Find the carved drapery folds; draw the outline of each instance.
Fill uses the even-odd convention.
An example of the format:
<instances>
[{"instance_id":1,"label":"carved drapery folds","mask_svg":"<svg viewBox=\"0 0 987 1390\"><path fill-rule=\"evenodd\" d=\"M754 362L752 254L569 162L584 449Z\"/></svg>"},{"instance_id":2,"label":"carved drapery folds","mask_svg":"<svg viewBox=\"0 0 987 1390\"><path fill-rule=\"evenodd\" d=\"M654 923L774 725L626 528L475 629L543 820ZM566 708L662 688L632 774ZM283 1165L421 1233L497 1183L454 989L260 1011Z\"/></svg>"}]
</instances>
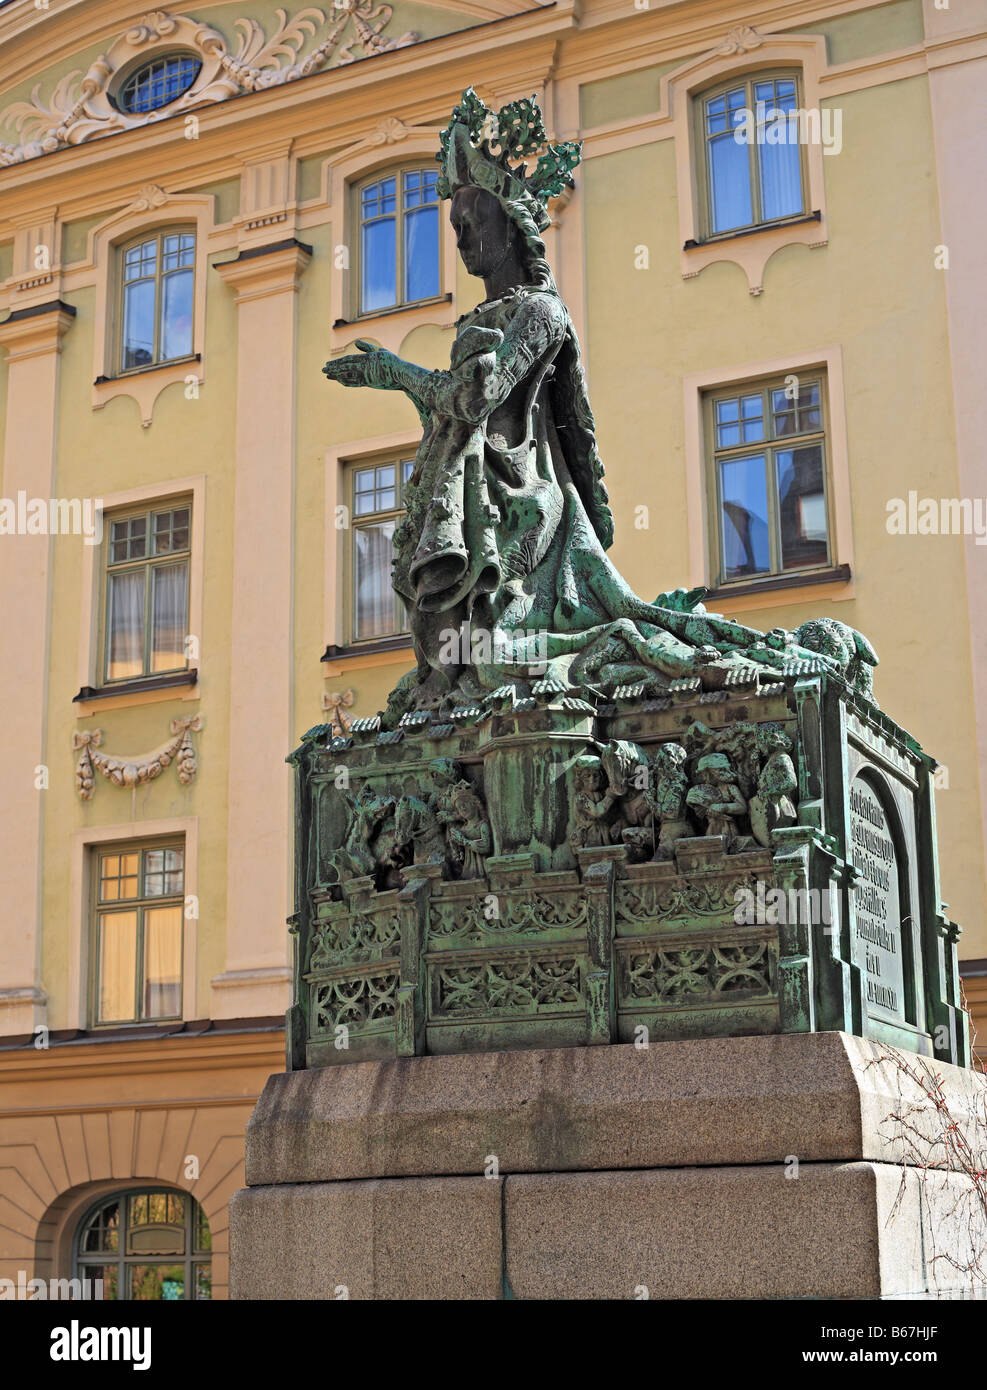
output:
<instances>
[{"instance_id":1,"label":"carved drapery folds","mask_svg":"<svg viewBox=\"0 0 987 1390\"><path fill-rule=\"evenodd\" d=\"M100 751L104 732L99 729L77 732L73 736L73 749L81 752L76 768L77 789L82 800L90 800L93 796L96 770L117 787L131 788L153 781L174 761L180 783L187 785L195 778L198 765L192 734L202 729L202 715L171 719L170 724L171 738L152 752L138 755L112 755Z\"/></svg>"},{"instance_id":2,"label":"carved drapery folds","mask_svg":"<svg viewBox=\"0 0 987 1390\"><path fill-rule=\"evenodd\" d=\"M323 68L348 63L417 42L419 35L411 30L393 39L382 35L392 16L392 7L372 0L337 0L327 12L311 6L289 17L280 9L278 27L269 37L256 19L238 18L235 25L239 38L233 50L222 33L190 16L174 15L165 10L150 11L115 40L84 74L78 69L63 75L48 99L42 99L40 83L33 88L30 101L15 102L0 114L0 126L14 129L22 143L0 143L0 166L10 165L109 134L138 127L213 102L297 80ZM128 113L113 103L119 79L139 58L185 52L201 62L200 72L187 91L166 106L147 113ZM304 57L299 56L304 46L320 35L318 44Z\"/></svg>"}]
</instances>

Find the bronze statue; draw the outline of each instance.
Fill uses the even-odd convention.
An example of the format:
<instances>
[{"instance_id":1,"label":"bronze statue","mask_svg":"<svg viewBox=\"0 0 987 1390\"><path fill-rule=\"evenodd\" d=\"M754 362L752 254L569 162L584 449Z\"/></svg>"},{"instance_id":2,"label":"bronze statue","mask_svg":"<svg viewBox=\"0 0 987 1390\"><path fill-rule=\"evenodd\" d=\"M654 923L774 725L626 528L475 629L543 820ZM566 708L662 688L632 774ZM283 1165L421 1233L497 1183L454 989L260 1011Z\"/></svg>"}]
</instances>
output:
<instances>
[{"instance_id":1,"label":"bronze statue","mask_svg":"<svg viewBox=\"0 0 987 1390\"><path fill-rule=\"evenodd\" d=\"M327 362L324 374L343 385L404 391L416 406L425 431L408 488L407 516L396 531L393 585L408 607L417 664L392 693L384 725L392 728L405 712L472 703L508 684L525 698L538 676L605 694L628 682L701 675L705 688L721 688L737 666L763 665L777 669L793 658L812 656L789 636L773 643L758 632L706 613L698 604L702 590L658 596L670 606L647 603L634 594L607 557L613 525L575 331L548 264L541 234L550 224L547 201L571 184L580 146L549 143L537 105L527 100L510 103L495 116L469 88L441 138L439 195L451 199L451 218L463 264L485 284L486 299L459 320L448 371L430 371L359 339L360 353ZM489 634L484 659L449 660L449 634L473 629ZM533 173L525 162L543 149Z\"/></svg>"}]
</instances>

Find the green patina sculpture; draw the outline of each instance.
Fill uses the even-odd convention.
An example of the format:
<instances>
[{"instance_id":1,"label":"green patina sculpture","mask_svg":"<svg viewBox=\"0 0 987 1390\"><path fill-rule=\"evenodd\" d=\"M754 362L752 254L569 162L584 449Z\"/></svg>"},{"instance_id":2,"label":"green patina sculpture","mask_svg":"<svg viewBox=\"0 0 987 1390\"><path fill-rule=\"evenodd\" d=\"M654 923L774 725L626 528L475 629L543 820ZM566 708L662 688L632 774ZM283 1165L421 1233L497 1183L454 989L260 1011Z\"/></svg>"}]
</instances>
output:
<instances>
[{"instance_id":1,"label":"green patina sculpture","mask_svg":"<svg viewBox=\"0 0 987 1390\"><path fill-rule=\"evenodd\" d=\"M764 634L704 611L705 589L673 589L648 604L632 592L607 557L613 528L575 334L545 258L546 201L571 182L579 146L549 144L534 101L513 102L495 115L468 90L441 139L441 181L466 269L483 277L488 298L460 321L448 371L429 371L369 345L324 367L335 382L406 391L422 417L423 437L408 487L407 516L395 535L394 586L407 605L417 660L380 715L310 730L290 758L296 773L295 999L287 1018L289 1068L467 1050L590 1045L668 1038L843 1029L965 1064L971 1052L957 969L957 927L942 915L936 852L932 758L873 702L874 650L856 630L826 617Z\"/></svg>"},{"instance_id":2,"label":"green patina sculpture","mask_svg":"<svg viewBox=\"0 0 987 1390\"><path fill-rule=\"evenodd\" d=\"M548 143L535 102L513 102L495 115L469 89L441 138L439 195L451 199L451 218L466 269L483 278L488 298L459 321L449 371L430 371L359 340L360 354L327 362L324 374L343 385L405 391L419 412L425 431L408 487L407 517L395 533L394 586L407 604L418 665L392 694L384 725L392 728L407 711L453 707L509 685L528 696L532 680L541 677L603 693L645 679L657 694L673 680L700 674L705 689L721 689L732 671L751 663L776 670L820 652L835 668L851 659L839 632L767 635L704 612L701 590L663 594L652 604L635 596L607 556L614 531L576 334L547 262L541 234L550 223L546 201L572 183L580 146L548 144L531 175L518 163ZM458 637L483 633L483 646Z\"/></svg>"}]
</instances>

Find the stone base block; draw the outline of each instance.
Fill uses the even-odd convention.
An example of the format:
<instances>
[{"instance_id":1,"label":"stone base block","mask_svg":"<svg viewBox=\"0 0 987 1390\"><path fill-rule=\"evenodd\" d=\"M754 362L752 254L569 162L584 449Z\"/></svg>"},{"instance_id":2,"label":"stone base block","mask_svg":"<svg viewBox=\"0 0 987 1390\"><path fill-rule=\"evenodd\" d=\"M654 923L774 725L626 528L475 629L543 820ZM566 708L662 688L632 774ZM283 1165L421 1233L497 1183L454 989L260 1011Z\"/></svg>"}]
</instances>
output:
<instances>
[{"instance_id":1,"label":"stone base block","mask_svg":"<svg viewBox=\"0 0 987 1390\"><path fill-rule=\"evenodd\" d=\"M552 1173L494 1178L397 1179L259 1187L238 1192L231 1203L231 1294L238 1299L638 1299L934 1298L987 1296L987 1288L968 1269L987 1242L987 1223L968 1179L931 1174L892 1165L861 1162L848 1164L776 1165L634 1172Z\"/></svg>"},{"instance_id":2,"label":"stone base block","mask_svg":"<svg viewBox=\"0 0 987 1390\"><path fill-rule=\"evenodd\" d=\"M298 1184L240 1190L230 1202L231 1297L237 1299L315 1300L338 1299L497 1299L501 1293L502 1183L478 1177Z\"/></svg>"},{"instance_id":3,"label":"stone base block","mask_svg":"<svg viewBox=\"0 0 987 1390\"><path fill-rule=\"evenodd\" d=\"M917 1169L904 1170L894 1165L863 1163L825 1164L793 1165L519 1176L507 1180L505 1200L506 1280L515 1298L529 1299L655 1299L932 1298L973 1294L978 1282L968 1275L972 1234L985 1249L987 1226L967 1178L923 1177Z\"/></svg>"},{"instance_id":4,"label":"stone base block","mask_svg":"<svg viewBox=\"0 0 987 1390\"><path fill-rule=\"evenodd\" d=\"M235 1195L231 1209L231 1289L236 1298L559 1299L927 1298L987 1296L987 1212L970 1176L929 1171L954 1123L969 1145L973 1167L987 1168L987 1083L982 1076L839 1033L700 1040L661 1044L410 1058L272 1076L247 1127L247 1189Z\"/></svg>"},{"instance_id":5,"label":"stone base block","mask_svg":"<svg viewBox=\"0 0 987 1390\"><path fill-rule=\"evenodd\" d=\"M389 1177L482 1174L489 1154L496 1154L503 1173L580 1171L774 1163L794 1154L802 1163L865 1160L894 1164L906 1156L892 1114L908 1111L910 1123L933 1145L942 1134L942 1120L884 1045L839 1032L655 1042L646 1049L620 1045L399 1059L279 1074L270 1078L247 1126L246 1181L259 1185ZM951 1114L975 1149L987 1114L983 1076L968 1070L903 1053L924 1075L939 1075Z\"/></svg>"}]
</instances>

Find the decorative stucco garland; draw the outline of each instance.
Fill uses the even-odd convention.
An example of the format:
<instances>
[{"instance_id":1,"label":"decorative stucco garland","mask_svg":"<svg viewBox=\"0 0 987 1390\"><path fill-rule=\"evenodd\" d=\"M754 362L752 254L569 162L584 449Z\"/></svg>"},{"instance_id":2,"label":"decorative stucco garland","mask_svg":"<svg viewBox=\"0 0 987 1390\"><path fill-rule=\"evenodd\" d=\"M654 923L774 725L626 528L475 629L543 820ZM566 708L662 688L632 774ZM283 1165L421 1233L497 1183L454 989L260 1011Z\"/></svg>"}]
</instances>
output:
<instances>
[{"instance_id":1,"label":"decorative stucco garland","mask_svg":"<svg viewBox=\"0 0 987 1390\"><path fill-rule=\"evenodd\" d=\"M82 751L76 767L77 789L82 800L89 800L93 797L95 769L118 787L132 787L155 780L173 760L177 763L178 776L183 785L188 785L196 775L198 765L191 734L202 729L202 716L197 715L170 720L170 728L173 738L148 754L114 756L99 752L103 735L100 729L73 733L73 749Z\"/></svg>"}]
</instances>

